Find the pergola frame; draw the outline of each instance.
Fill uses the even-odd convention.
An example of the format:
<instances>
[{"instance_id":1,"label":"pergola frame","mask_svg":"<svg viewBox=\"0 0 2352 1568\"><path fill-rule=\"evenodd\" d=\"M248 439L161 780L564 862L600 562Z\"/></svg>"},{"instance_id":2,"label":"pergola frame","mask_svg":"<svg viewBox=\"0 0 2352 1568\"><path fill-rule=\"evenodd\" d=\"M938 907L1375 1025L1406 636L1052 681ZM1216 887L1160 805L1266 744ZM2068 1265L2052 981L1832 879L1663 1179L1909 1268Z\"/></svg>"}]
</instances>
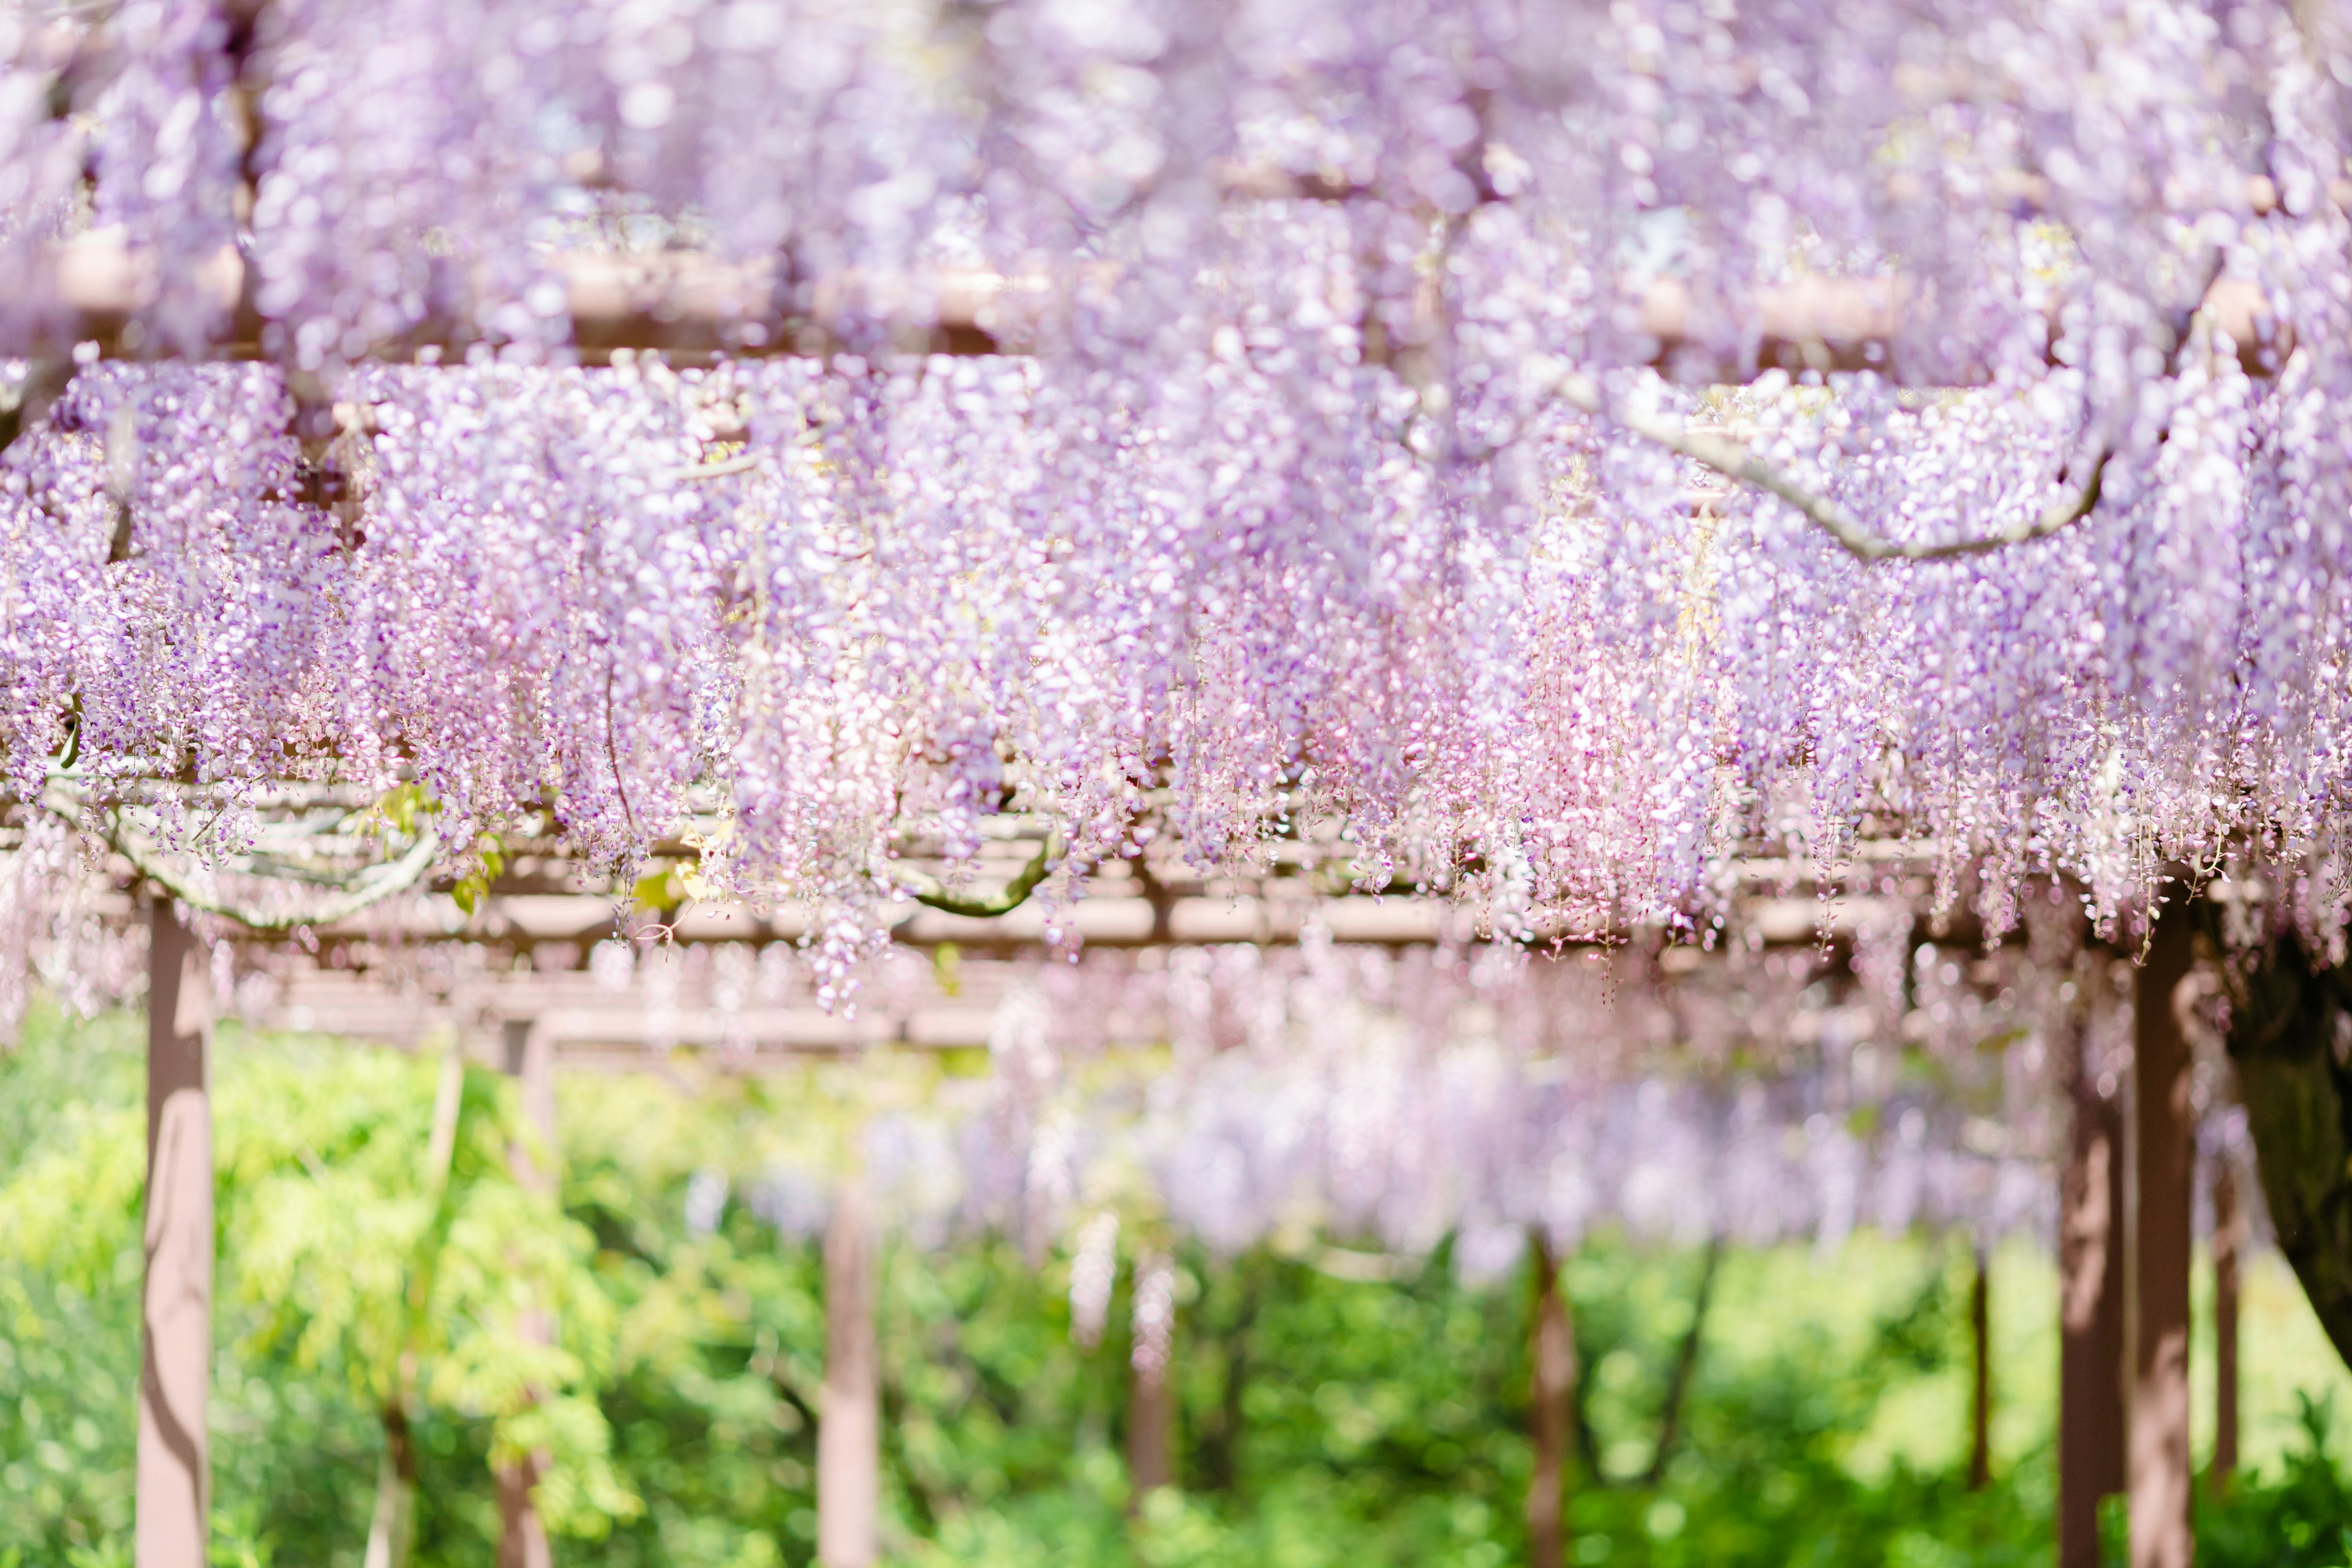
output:
<instances>
[{"instance_id":1,"label":"pergola frame","mask_svg":"<svg viewBox=\"0 0 2352 1568\"><path fill-rule=\"evenodd\" d=\"M541 856L520 865L468 919L443 894L313 929L320 957L294 963L279 997L257 1022L413 1046L436 1018L457 1023L482 1055L519 1076L540 1140L553 1146L552 1071L646 1067L648 1046L686 1046L723 1074L891 1046L919 1050L985 1047L993 1015L973 1005L869 1002L855 1017L810 1006L667 1012L659 1023L595 991L586 973L525 968L541 947L573 948L612 932L688 946L797 945L806 930L794 914L694 905L628 931L614 896L580 890L562 860ZM2138 1092L2129 1165L2122 1156L2119 1097L2073 1074L2072 1142L2061 1163L2062 1360L2060 1539L2063 1568L2095 1559L2097 1500L2105 1491L2128 1489L2137 1518L2155 1506L2187 1523L2188 1481L2187 1280L2194 1162L2187 1037L2170 998L2187 972L2189 925L2168 916L2137 978L2141 1056L2176 1092ZM1290 942L1308 930L1342 942L1397 949L1507 941L1439 898L1314 892L1284 876L1256 885L1190 883L1170 868L1165 885L1132 873L1076 905L1109 948L1138 952L1229 942ZM163 1265L185 1248L192 1200L151 1205L147 1377L142 1378L142 1461L160 1475L142 1521L185 1520L173 1500L202 1486L202 1446L190 1480L185 1447L164 1440L167 1426L184 1431L203 1394L181 1364L199 1342L186 1329L190 1268ZM1902 856L1872 868L1895 878L1897 897L1826 900L1808 886L1806 868L1776 859L1748 863L1727 942L1839 953L1863 927L1897 919L1919 940L1967 947L1970 933L1925 919L1926 858ZM208 996L202 952L161 891L152 901L151 1121L201 1114ZM1045 952L1044 921L1034 901L984 917L911 906L894 940L922 950L951 944L992 969ZM482 946L495 961L433 1005L383 964L415 942ZM828 1384L827 1400L852 1412L872 1375L870 1289L857 1285L857 1302L827 1316L842 1364L867 1369L857 1388ZM209 1200L210 1172L161 1130L151 1138L151 1192L166 1197L194 1183ZM879 1457L865 1439L825 1444L829 1468L864 1473ZM836 1514L872 1493L868 1481L837 1477L825 1490ZM828 1238L828 1255L871 1255L866 1226ZM544 1534L518 1505L519 1550L543 1551ZM1028 845L1016 837L999 844L991 865L1011 871ZM1717 962L1693 949L1668 949L1670 972ZM874 1542L871 1517L827 1540ZM1625 937L1570 942L1601 959ZM2122 1364L2126 1315L2137 1320L2129 1376ZM1136 1019L1138 1044L1165 1033L1160 1020ZM839 1562L871 1562L873 1546Z\"/></svg>"},{"instance_id":2,"label":"pergola frame","mask_svg":"<svg viewBox=\"0 0 2352 1568\"><path fill-rule=\"evenodd\" d=\"M2138 1219L2128 1238L2112 1225L2122 1170L2099 1131L2078 1142L2063 1185L2070 1245L2099 1214L2111 1218L2099 1245L2074 1248L2093 1277L2068 1270L2067 1300L2095 1303L2088 1318L2071 1309L2063 1330L2068 1397L2062 1405L2061 1462L2075 1472L2117 1443L2110 1424L2126 1407L2135 1568L2186 1563L2191 1486L2187 1361L2192 1121L2186 1101L2188 1051L2169 1000L2184 969L2171 959L2141 971L2142 1052L2168 1089L2138 1094L2128 1213ZM205 1468L201 1384L184 1363L210 1339L189 1328L196 1275L168 1264L209 1232L209 1112L202 1110L205 1028L188 1029L185 1005L174 1004L173 1029L151 1022L151 1125L158 1130L200 1114L207 1139L201 1179L188 1142L150 1135L151 1195L201 1180L206 1201L151 1202L141 1407L139 1568L201 1568ZM1440 899L1298 899L1207 888L1177 897L1087 898L1071 911L1076 931L1091 945L1148 947L1220 941L1295 942L1310 911L1337 939L1409 946L1472 935L1462 912ZM574 329L583 359L645 351L688 357L748 352L722 342L742 320L726 273L698 258L635 261L583 257L571 271ZM1800 368L1857 369L1881 357L1891 321L1876 291L1856 288L1800 293L1769 309L1760 340ZM122 329L136 305L140 269L121 254L86 244L61 259L59 293L77 306L64 334L101 353L127 353ZM514 877L491 890L485 922L510 948L577 939L613 921L610 899L555 891L547 877ZM1036 946L1045 930L1034 907L992 915L952 910L916 909L897 933L899 941L1008 953ZM982 282L940 292L938 320L910 349L954 353L999 352L1003 288ZM677 941L793 941L803 933L793 919L693 910L667 934ZM2077 1474L2061 1479L2061 1568L2095 1563L2097 1491ZM163 897L154 900L151 998L174 996L184 929ZM2105 1258L2129 1253L2127 1288L2137 1305L2128 1397L2103 1363L2124 1313ZM1769 900L1755 914L1778 941L1813 939L1814 900ZM1662 369L1678 364L1675 289L1659 287L1644 300ZM773 1021L801 1048L855 1048L856 1032L802 1017ZM1738 449L1691 450L1670 431L1643 432L1744 482L1775 489L1766 474L1741 471ZM2215 319L2259 320L2260 300L2217 285L2208 303ZM2095 473L2085 496L2032 521L2020 539L2055 530L2096 503ZM544 1563L544 1535L521 1505L515 1562ZM558 1043L586 1012L550 1008L535 1035ZM2251 362L2274 365L2267 331L2230 334ZM930 1037L909 1018L890 1031L911 1044L982 1045L985 1037ZM2080 1160L2116 1173L2104 1194ZM863 1568L867 1553L825 1559L829 1568ZM866 1497L862 1483L840 1481L830 1495ZM427 363L454 343L412 345ZM248 357L255 345L229 342L219 357ZM835 1464L870 1462L835 1444ZM526 1098L552 1106L542 1087L526 1082ZM842 1535L835 1544L874 1540L868 1529ZM2158 925L2187 942L2178 915ZM2083 1104L2076 1114L2105 1120L2104 1107ZM326 936L361 937L358 921ZM822 347L791 339L776 348Z\"/></svg>"},{"instance_id":3,"label":"pergola frame","mask_svg":"<svg viewBox=\"0 0 2352 1568\"><path fill-rule=\"evenodd\" d=\"M211 1205L205 982L188 931L167 895L151 900L149 1184L137 1559L140 1568L199 1568L205 1546L205 1363L208 1361ZM2191 1177L2186 1042L2172 1000L2189 964L2189 931L2178 910L2157 921L2137 990L2140 1086L2136 1097L2128 1287L2135 1303L2128 1448L2135 1568L2181 1568L2188 1561L2187 1245ZM774 265L667 251L574 253L552 258L569 322L559 356L593 364L646 353L677 364L775 354L824 355L844 342L843 319L780 310ZM1717 360L1694 328L1691 291L1675 280L1625 279L1625 321L1649 347L1647 363L1685 384L1739 383L1768 368L1818 374L1890 366L1903 332L1906 289L1892 279L1801 281L1756 294L1738 363ZM2095 1093L2076 1100L2077 1134L2063 1186L2068 1245L2061 1530L2061 1568L2095 1563L2095 1497L2074 1483L2077 1457L2100 1452L2098 1430L2122 1401L2100 1366L2115 1332L2116 1194L2115 1119ZM35 333L0 352L32 363L20 406L0 419L0 447L34 421L74 365L98 356L142 360L174 352L152 340L141 313L156 293L155 262L105 235L63 241L21 289L52 307ZM1459 913L1433 900L1295 900L1208 889L1185 896L1082 901L1071 918L1094 945L1295 940L1309 906L1336 938L1413 945L1461 935ZM971 355L1024 352L1039 342L1063 281L972 271L908 280L921 306L877 334L895 352ZM2074 497L2008 533L1951 545L1899 550L1872 538L1717 436L1629 422L1634 432L1789 502L1864 559L1970 552L2056 531L2097 504L2100 453ZM510 947L576 939L610 920L609 900L556 907L567 895L516 879L493 890L485 920ZM263 359L270 333L254 304L250 272L233 249L223 251L199 279L221 322L206 359ZM2254 374L2273 372L2287 346L2258 289L2217 279L2200 313ZM1007 953L1033 947L1044 931L1033 912L958 913L952 908L913 914L899 940ZM450 364L496 346L455 321L430 321L364 358ZM253 142L261 96L252 50L264 0L226 0L229 50ZM298 433L315 464L334 431L331 388L310 369L288 365ZM1369 193L1244 169L1226 172L1228 197L1348 202ZM564 1013L543 1000L501 1021L522 1026L520 1070L551 1065ZM763 919L757 933L693 910L667 934L678 941L796 940L790 923ZM1811 941L1811 900L1756 916L1776 941ZM870 1531L824 1534L824 1562L854 1568L874 1550ZM1612 413L1598 384L1576 377L1561 395L1600 416ZM103 39L61 67L61 77L104 70ZM2249 183L2248 205L2259 214L2277 199L2265 179ZM2095 1243L2088 1238L2095 1211L2109 1221ZM2330 186L2329 199L2352 208L2352 192ZM840 1256L866 1258L845 1236ZM509 1540L518 1563L533 1549Z\"/></svg>"}]
</instances>

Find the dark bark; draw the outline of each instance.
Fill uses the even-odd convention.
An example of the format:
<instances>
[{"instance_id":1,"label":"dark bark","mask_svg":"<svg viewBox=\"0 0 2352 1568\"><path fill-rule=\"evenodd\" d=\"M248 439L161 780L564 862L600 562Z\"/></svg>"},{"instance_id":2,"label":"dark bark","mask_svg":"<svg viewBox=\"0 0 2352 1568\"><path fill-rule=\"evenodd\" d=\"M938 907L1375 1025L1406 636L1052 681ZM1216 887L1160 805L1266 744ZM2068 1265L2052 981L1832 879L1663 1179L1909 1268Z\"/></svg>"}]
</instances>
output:
<instances>
[{"instance_id":1,"label":"dark bark","mask_svg":"<svg viewBox=\"0 0 2352 1568\"><path fill-rule=\"evenodd\" d=\"M1971 1412L1971 1441L1968 1487L1970 1491L1982 1491L1990 1482L1990 1421L1991 1398L1989 1319L1989 1258L1980 1245L1973 1254L1974 1269L1969 1298L1969 1319L1974 1381Z\"/></svg>"},{"instance_id":2,"label":"dark bark","mask_svg":"<svg viewBox=\"0 0 2352 1568\"><path fill-rule=\"evenodd\" d=\"M2225 1487L2237 1467L2239 1456L2239 1265L2245 1236L2235 1173L2226 1155L2217 1159L2212 1191L2214 1215L2212 1247L2215 1294L2214 1310L2216 1394L2214 1443L2210 1472L2212 1485Z\"/></svg>"},{"instance_id":3,"label":"dark bark","mask_svg":"<svg viewBox=\"0 0 2352 1568\"><path fill-rule=\"evenodd\" d=\"M412 1426L405 1410L398 1404L387 1405L380 1413L389 1460L394 1475L404 1483L413 1488L418 1480L419 1470Z\"/></svg>"},{"instance_id":4,"label":"dark bark","mask_svg":"<svg viewBox=\"0 0 2352 1568\"><path fill-rule=\"evenodd\" d=\"M1694 1298L1692 1317L1671 1368L1662 1406L1658 1442L1642 1484L1654 1489L1661 1484L1679 1437L1688 1387L1695 1372L1709 1303L1723 1248L1720 1237L1708 1240L1702 1258L1701 1270Z\"/></svg>"},{"instance_id":5,"label":"dark bark","mask_svg":"<svg viewBox=\"0 0 2352 1568\"><path fill-rule=\"evenodd\" d=\"M367 1544L362 1558L362 1568L406 1568L413 1547L418 1466L414 1437L404 1404L395 1390L395 1398L378 1412L385 1443L378 1468L376 1493Z\"/></svg>"},{"instance_id":6,"label":"dark bark","mask_svg":"<svg viewBox=\"0 0 2352 1568\"><path fill-rule=\"evenodd\" d=\"M770 1381L782 1403L791 1407L801 1418L805 1431L813 1435L818 1428L818 1413L803 1394L799 1392L780 1371L771 1371Z\"/></svg>"},{"instance_id":7,"label":"dark bark","mask_svg":"<svg viewBox=\"0 0 2352 1568\"><path fill-rule=\"evenodd\" d=\"M2342 1357L2352 1363L2352 1077L2344 1063L2347 1046L2352 1046L2352 980L2342 968L2321 968L2292 931L2229 965L2231 1012L2228 1044L2256 1151L2259 1179L2280 1247L2296 1274L2320 1322Z\"/></svg>"}]
</instances>

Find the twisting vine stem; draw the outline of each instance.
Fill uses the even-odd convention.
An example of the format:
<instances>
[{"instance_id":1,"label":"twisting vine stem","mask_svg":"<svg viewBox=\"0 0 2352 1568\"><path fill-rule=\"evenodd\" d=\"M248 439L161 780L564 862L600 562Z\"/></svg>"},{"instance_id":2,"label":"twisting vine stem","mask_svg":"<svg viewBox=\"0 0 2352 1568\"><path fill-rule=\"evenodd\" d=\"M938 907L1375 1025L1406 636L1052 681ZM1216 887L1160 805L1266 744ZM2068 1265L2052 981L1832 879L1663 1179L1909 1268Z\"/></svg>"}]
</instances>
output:
<instances>
[{"instance_id":1,"label":"twisting vine stem","mask_svg":"<svg viewBox=\"0 0 2352 1568\"><path fill-rule=\"evenodd\" d=\"M329 925L350 918L392 896L417 886L436 862L440 847L438 835L420 823L416 841L396 859L362 868L333 881L315 872L305 872L299 880L336 887L339 894L314 904L275 911L261 910L222 896L216 889L167 864L118 812L106 812L99 818L99 830L110 847L125 858L138 874L192 909L230 919L257 932L282 933L305 925ZM71 780L55 774L39 800L42 806L77 829L88 825L89 817L70 793Z\"/></svg>"},{"instance_id":2,"label":"twisting vine stem","mask_svg":"<svg viewBox=\"0 0 2352 1568\"><path fill-rule=\"evenodd\" d=\"M900 885L916 901L946 913L974 918L987 918L1005 914L1025 902L1059 858L1060 835L1058 829L1051 833L1029 862L993 897L975 897L951 893L934 876L909 868L900 868L898 874Z\"/></svg>"},{"instance_id":3,"label":"twisting vine stem","mask_svg":"<svg viewBox=\"0 0 2352 1568\"><path fill-rule=\"evenodd\" d=\"M1678 422L1614 406L1593 377L1579 373L1564 377L1557 388L1563 400L1588 413L1604 417L1642 437L1694 460L1741 484L1769 493L1798 510L1853 555L1868 563L1887 560L1927 561L1969 557L2053 536L2090 514L2098 502L2112 447L2103 442L2091 466L2088 480L2077 493L2054 502L2031 518L1972 539L1939 542L1899 542L1876 535L1828 498L1812 491L1755 456L1738 442L1689 428Z\"/></svg>"}]
</instances>

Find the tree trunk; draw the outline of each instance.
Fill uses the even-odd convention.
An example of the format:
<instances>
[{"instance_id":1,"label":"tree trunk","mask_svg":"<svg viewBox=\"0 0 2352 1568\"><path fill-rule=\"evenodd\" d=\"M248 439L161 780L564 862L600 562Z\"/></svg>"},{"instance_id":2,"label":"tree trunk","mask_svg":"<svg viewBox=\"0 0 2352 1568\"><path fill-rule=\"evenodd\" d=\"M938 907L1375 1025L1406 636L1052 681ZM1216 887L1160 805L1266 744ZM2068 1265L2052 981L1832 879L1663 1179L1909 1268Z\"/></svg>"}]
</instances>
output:
<instances>
[{"instance_id":1,"label":"tree trunk","mask_svg":"<svg viewBox=\"0 0 2352 1568\"><path fill-rule=\"evenodd\" d=\"M1971 1441L1968 1485L1969 1491L1983 1491L1990 1483L1990 1421L1991 1398L1989 1310L1989 1258L1985 1247L1979 1242L1973 1250L1974 1268L1969 1299L1969 1321L1974 1379L1971 1409Z\"/></svg>"},{"instance_id":2,"label":"tree trunk","mask_svg":"<svg viewBox=\"0 0 2352 1568\"><path fill-rule=\"evenodd\" d=\"M1658 1441L1643 1485L1654 1489L1661 1485L1679 1438L1683 1412L1701 1347L1704 1326L1723 1248L1720 1236L1711 1237L1706 1246L1694 1300L1692 1318L1671 1368L1662 1406Z\"/></svg>"},{"instance_id":3,"label":"tree trunk","mask_svg":"<svg viewBox=\"0 0 2352 1568\"><path fill-rule=\"evenodd\" d=\"M417 1477L412 1433L405 1412L394 1405L379 1413L384 1435L384 1448L380 1462L376 1495L362 1568L404 1568L414 1542L414 1515Z\"/></svg>"},{"instance_id":4,"label":"tree trunk","mask_svg":"<svg viewBox=\"0 0 2352 1568\"><path fill-rule=\"evenodd\" d=\"M2061 1046L2071 1113L2070 1146L2061 1177L2061 1387L2057 1522L2059 1568L2100 1568L2099 1505L2101 1498L2124 1490L2125 1250L2122 1233L2125 1203L2122 1109L2116 1095L2101 1093L2084 1067L2079 1019Z\"/></svg>"},{"instance_id":5,"label":"tree trunk","mask_svg":"<svg viewBox=\"0 0 2352 1568\"><path fill-rule=\"evenodd\" d=\"M2129 1449L2130 1568L2189 1568L2192 1559L2189 1372L2190 1230L2194 1174L2189 1045L2175 1006L2176 991L2191 968L2194 932L2189 915L2177 909L2158 918L2137 980L2135 1008L2134 1164L2131 1342L2133 1372Z\"/></svg>"},{"instance_id":6,"label":"tree trunk","mask_svg":"<svg viewBox=\"0 0 2352 1568\"><path fill-rule=\"evenodd\" d=\"M2352 1363L2352 1078L2341 1058L2352 1039L2352 979L2341 969L2315 969L2301 942L2290 931L2280 937L2247 968L2229 967L2231 1005L2228 1045L2256 1151L2258 1173L2278 1245L2298 1277L2319 1321L2341 1356Z\"/></svg>"},{"instance_id":7,"label":"tree trunk","mask_svg":"<svg viewBox=\"0 0 2352 1568\"><path fill-rule=\"evenodd\" d=\"M208 1081L211 1005L207 954L177 916L170 895L158 891L151 908L147 1149L142 1305L142 1363L139 1394L135 1487L135 1568L205 1568L207 1555L209 1486L207 1422L214 1233L214 1186Z\"/></svg>"},{"instance_id":8,"label":"tree trunk","mask_svg":"<svg viewBox=\"0 0 2352 1568\"><path fill-rule=\"evenodd\" d=\"M1529 1251L1533 1281L1533 1309L1530 1333L1531 1367L1530 1414L1533 1463L1527 1509L1530 1568L1563 1568L1569 1536L1565 1517L1565 1498L1576 1371L1573 1338L1564 1294L1559 1286L1559 1265L1542 1232L1531 1229Z\"/></svg>"},{"instance_id":9,"label":"tree trunk","mask_svg":"<svg viewBox=\"0 0 2352 1568\"><path fill-rule=\"evenodd\" d=\"M818 1562L822 1568L868 1568L878 1557L879 1463L878 1364L876 1329L876 1258L868 1201L861 1177L845 1176L836 1192L824 1247L826 1323L826 1350L818 1436Z\"/></svg>"},{"instance_id":10,"label":"tree trunk","mask_svg":"<svg viewBox=\"0 0 2352 1568\"><path fill-rule=\"evenodd\" d=\"M2216 1386L2214 1442L2210 1482L2218 1489L2226 1486L2237 1467L2239 1456L2239 1270L2245 1233L2235 1171L2226 1153L2216 1158L2212 1192L2214 1214L2212 1240Z\"/></svg>"},{"instance_id":11,"label":"tree trunk","mask_svg":"<svg viewBox=\"0 0 2352 1568\"><path fill-rule=\"evenodd\" d=\"M525 1134L513 1147L509 1157L517 1180L528 1191L554 1200L559 1194L551 1039L546 1030L524 1020L509 1020L504 1026L506 1069L519 1080ZM495 1478L501 1523L498 1568L551 1568L552 1552L532 1495L547 1462L545 1455L535 1454L499 1464ZM526 1308L518 1330L526 1342L543 1344L552 1340L552 1326L542 1308Z\"/></svg>"}]
</instances>

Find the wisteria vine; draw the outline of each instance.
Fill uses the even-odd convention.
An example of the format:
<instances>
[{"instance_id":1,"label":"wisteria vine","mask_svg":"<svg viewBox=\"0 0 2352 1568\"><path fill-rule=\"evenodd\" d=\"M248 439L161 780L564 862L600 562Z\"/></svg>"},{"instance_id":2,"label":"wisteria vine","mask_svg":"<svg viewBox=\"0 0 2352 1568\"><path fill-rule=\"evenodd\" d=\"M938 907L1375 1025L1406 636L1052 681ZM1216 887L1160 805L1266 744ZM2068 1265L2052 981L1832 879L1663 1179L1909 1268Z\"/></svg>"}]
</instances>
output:
<instances>
[{"instance_id":1,"label":"wisteria vine","mask_svg":"<svg viewBox=\"0 0 2352 1568\"><path fill-rule=\"evenodd\" d=\"M2069 0L1995 4L1175 4L280 0L263 6L133 0L0 22L0 258L37 283L0 300L0 342L45 343L71 303L42 285L59 243L112 235L154 279L121 339L188 360L90 360L0 459L0 757L26 802L71 746L92 802L160 777L233 805L277 780L428 789L453 856L528 817L623 868L693 828L711 894L825 905L845 951L877 931L911 839L969 858L983 817L1021 809L1058 825L1053 898L1082 897L1087 868L1171 833L1203 867L1250 868L1276 838L1305 841L1368 888L1412 885L1480 899L1505 932L1714 931L1731 858L1788 852L1861 886L1860 840L1916 837L1996 936L2029 876L2073 878L2102 920L2144 899L2163 867L2271 863L2294 916L2341 942L2352 500L2352 231L2342 43L2278 5ZM681 249L766 269L716 363L577 363L564 258ZM1765 342L1772 291L1845 279L1889 302L1853 369L1821 342ZM1003 285L980 323L1021 355L923 353L945 279L977 269ZM1673 333L1642 313L1662 283L1683 302ZM249 325L257 363L202 363Z\"/></svg>"}]
</instances>

